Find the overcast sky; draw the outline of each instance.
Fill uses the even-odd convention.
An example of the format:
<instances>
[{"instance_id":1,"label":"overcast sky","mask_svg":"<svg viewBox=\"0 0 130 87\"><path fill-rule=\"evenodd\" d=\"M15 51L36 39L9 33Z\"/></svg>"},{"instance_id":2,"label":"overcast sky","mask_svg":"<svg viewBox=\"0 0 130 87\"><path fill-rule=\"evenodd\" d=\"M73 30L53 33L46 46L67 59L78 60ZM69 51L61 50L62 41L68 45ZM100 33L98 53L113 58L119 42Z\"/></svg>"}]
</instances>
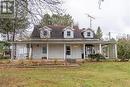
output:
<instances>
[{"instance_id":1,"label":"overcast sky","mask_svg":"<svg viewBox=\"0 0 130 87\"><path fill-rule=\"evenodd\" d=\"M93 29L96 30L98 26L100 26L104 33L105 34L109 33L107 32L112 32L114 34L121 34L125 33L126 34L130 34L130 0L103 0L105 1L101 4L101 8L99 11L98 6L98 0L64 0L65 4L64 5L67 10L68 13L73 16L74 20L79 24L80 28L85 28L83 27L88 28L89 26L89 19L87 15L85 15L86 13L91 15L91 16L95 17L95 20L93 20L92 25Z\"/></svg>"}]
</instances>

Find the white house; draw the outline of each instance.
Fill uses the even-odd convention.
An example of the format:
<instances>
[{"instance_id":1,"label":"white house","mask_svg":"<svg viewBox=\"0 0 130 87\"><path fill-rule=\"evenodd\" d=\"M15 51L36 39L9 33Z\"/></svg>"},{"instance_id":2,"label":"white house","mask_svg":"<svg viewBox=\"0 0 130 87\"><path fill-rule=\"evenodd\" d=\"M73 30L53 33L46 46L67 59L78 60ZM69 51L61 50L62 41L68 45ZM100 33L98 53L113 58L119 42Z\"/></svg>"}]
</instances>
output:
<instances>
[{"instance_id":1,"label":"white house","mask_svg":"<svg viewBox=\"0 0 130 87\"><path fill-rule=\"evenodd\" d=\"M103 55L107 58L117 58L117 47L116 42L110 41L102 41L98 39L95 39L95 34L93 30L91 29L75 29L71 27L57 26L47 26L41 27L35 26L31 36L30 39L11 42L11 43L13 47L11 54L12 54L12 59L25 59L29 58L36 59L45 59L50 60L55 59L64 60L69 58L74 59L83 59L87 58L89 54L92 54L99 53Z\"/></svg>"}]
</instances>

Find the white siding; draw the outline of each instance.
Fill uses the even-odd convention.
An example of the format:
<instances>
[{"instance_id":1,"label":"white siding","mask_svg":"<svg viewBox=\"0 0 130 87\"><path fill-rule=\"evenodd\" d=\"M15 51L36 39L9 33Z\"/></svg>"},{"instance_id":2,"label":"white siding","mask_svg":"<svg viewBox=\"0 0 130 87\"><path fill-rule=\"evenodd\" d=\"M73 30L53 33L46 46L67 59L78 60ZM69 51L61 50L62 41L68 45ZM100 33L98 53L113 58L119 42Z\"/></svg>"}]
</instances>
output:
<instances>
[{"instance_id":1,"label":"white siding","mask_svg":"<svg viewBox=\"0 0 130 87\"><path fill-rule=\"evenodd\" d=\"M52 44L50 45L49 43L49 58L52 59L56 58L59 59L64 59L64 46L62 43L61 45L57 44ZM68 56L68 58L78 59L82 57L81 54L82 56L82 49L81 51L82 47L81 45L69 45L71 48L71 54L72 55ZM67 58L67 56L65 57ZM66 45L67 47L67 44Z\"/></svg>"},{"instance_id":2,"label":"white siding","mask_svg":"<svg viewBox=\"0 0 130 87\"><path fill-rule=\"evenodd\" d=\"M72 45L72 58L74 59L78 59L83 57L81 56L82 54L82 46L80 45Z\"/></svg>"},{"instance_id":3,"label":"white siding","mask_svg":"<svg viewBox=\"0 0 130 87\"><path fill-rule=\"evenodd\" d=\"M19 59L26 59L27 53L27 49L26 44L16 44L16 58Z\"/></svg>"},{"instance_id":4,"label":"white siding","mask_svg":"<svg viewBox=\"0 0 130 87\"><path fill-rule=\"evenodd\" d=\"M49 53L48 58L51 59L64 59L64 44L49 44L48 47L48 51ZM42 57L47 57L47 53L45 54L42 53L43 49L43 46L46 46L46 44L33 44L32 47L32 59L42 59ZM22 59L26 59L27 53L27 51L26 44L17 44L16 47L16 58ZM69 58L78 59L82 57L81 54L82 56L82 50L81 52L82 46L80 45L75 44L77 45L72 44L74 45L70 45L71 47L71 54ZM67 59L67 56L66 57Z\"/></svg>"},{"instance_id":5,"label":"white siding","mask_svg":"<svg viewBox=\"0 0 130 87\"><path fill-rule=\"evenodd\" d=\"M59 59L64 59L64 45L62 44L49 44L49 58L52 59L56 58Z\"/></svg>"},{"instance_id":6,"label":"white siding","mask_svg":"<svg viewBox=\"0 0 130 87\"><path fill-rule=\"evenodd\" d=\"M42 57L47 57L47 54L43 54L42 52L43 46L47 45L45 44L46 45L39 44L41 45L37 44L33 44L32 49L32 58L35 59L42 59Z\"/></svg>"}]
</instances>

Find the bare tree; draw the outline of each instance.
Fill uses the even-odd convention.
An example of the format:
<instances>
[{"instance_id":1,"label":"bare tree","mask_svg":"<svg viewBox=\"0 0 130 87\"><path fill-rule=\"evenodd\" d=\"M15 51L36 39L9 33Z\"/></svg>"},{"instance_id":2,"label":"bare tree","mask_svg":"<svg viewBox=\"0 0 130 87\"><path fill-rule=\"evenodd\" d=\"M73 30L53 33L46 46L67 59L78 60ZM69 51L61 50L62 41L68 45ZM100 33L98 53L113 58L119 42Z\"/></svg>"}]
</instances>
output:
<instances>
[{"instance_id":1,"label":"bare tree","mask_svg":"<svg viewBox=\"0 0 130 87\"><path fill-rule=\"evenodd\" d=\"M0 18L0 22L6 22L8 21L8 23L4 23L3 24L1 30L1 32L3 28L3 30L7 30L6 33L9 32L10 32L12 37L12 41L16 40L15 39L16 34L19 33L26 31L25 29L27 29L29 24L30 23L35 24L39 23L40 19L42 18L45 13L49 12L54 13L58 13L58 14L62 12L61 5L62 7L62 1L58 0L15 0L15 6L13 7L15 7L14 11L15 9L14 17L12 18ZM8 28L7 29L7 24L8 24ZM9 27L10 29L9 31L8 29ZM7 20L11 20L9 21Z\"/></svg>"}]
</instances>

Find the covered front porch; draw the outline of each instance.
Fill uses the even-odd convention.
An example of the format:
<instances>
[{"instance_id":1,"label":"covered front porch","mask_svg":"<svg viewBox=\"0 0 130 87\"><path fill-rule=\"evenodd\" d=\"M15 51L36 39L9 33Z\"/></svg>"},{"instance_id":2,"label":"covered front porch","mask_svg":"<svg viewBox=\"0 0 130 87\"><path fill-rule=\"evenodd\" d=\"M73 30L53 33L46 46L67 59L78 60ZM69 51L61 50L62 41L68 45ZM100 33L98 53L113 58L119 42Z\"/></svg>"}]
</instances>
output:
<instances>
[{"instance_id":1,"label":"covered front porch","mask_svg":"<svg viewBox=\"0 0 130 87\"><path fill-rule=\"evenodd\" d=\"M41 42L35 41L31 42L27 41L28 42L13 42L12 44L12 48L13 48L11 52L11 59L33 59L37 60L42 59L51 60L56 59L60 60L71 59L84 59L88 58L89 53L90 54L94 54L98 53L104 55L104 57L109 58L117 58L117 46L115 42L113 43L114 42L96 41L79 41L63 42L64 41L60 42Z\"/></svg>"}]
</instances>

